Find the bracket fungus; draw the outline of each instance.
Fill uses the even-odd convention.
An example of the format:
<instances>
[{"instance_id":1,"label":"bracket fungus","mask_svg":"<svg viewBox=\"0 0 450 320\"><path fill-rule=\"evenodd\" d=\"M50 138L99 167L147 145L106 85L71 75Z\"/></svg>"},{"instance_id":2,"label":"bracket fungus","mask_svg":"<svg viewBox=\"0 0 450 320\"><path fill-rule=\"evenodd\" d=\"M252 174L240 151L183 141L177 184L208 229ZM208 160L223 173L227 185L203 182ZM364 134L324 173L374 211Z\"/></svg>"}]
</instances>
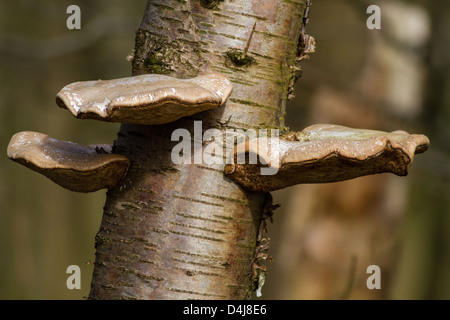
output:
<instances>
[{"instance_id":1,"label":"bracket fungus","mask_svg":"<svg viewBox=\"0 0 450 320\"><path fill-rule=\"evenodd\" d=\"M426 136L417 134L409 134L404 131L395 131L390 133L372 130L356 129L335 125L320 124L308 127L300 132L293 132L279 137L261 138L256 138L243 142L234 149L232 155L233 163L225 165L225 174L234 180L247 190L269 192L302 183L324 183L341 181L367 175L388 172L401 176L406 175L416 153L421 153L427 150L430 141ZM242 155L255 153L261 161L255 164L249 163L240 163L236 160ZM261 168L268 166L275 169L275 174L261 174Z\"/></svg>"},{"instance_id":2,"label":"bracket fungus","mask_svg":"<svg viewBox=\"0 0 450 320\"><path fill-rule=\"evenodd\" d=\"M211 73L188 79L177 79L163 75L148 74L112 80L85 81L72 83L66 86L57 94L56 102L60 107L68 109L75 117L131 124L151 125L168 123L193 114L222 106L231 94L233 87L229 79L220 73ZM131 161L125 156L111 153L112 145L99 145L83 146L72 142L56 140L42 133L24 131L16 134L12 137L7 150L8 157L42 174L67 189L79 192L91 192L105 188L111 189L125 176Z\"/></svg>"},{"instance_id":3,"label":"bracket fungus","mask_svg":"<svg viewBox=\"0 0 450 320\"><path fill-rule=\"evenodd\" d=\"M111 189L120 181L127 171L130 163L129 159L124 156L110 153L111 148L110 145L92 145L86 146L71 142L58 140L41 133L28 131L25 131L14 134L7 148L7 154L9 158L29 168L42 174L61 186L70 190L80 192L91 192L106 188Z\"/></svg>"},{"instance_id":4,"label":"bracket fungus","mask_svg":"<svg viewBox=\"0 0 450 320\"><path fill-rule=\"evenodd\" d=\"M153 74L148 74L111 80L85 81L72 83L66 86L57 94L56 101L60 107L68 109L75 117L83 119L93 119L121 123L151 125L168 123L199 112L216 108L223 105L232 91L233 87L229 79L222 74L212 73L189 79L178 79L163 75Z\"/></svg>"}]
</instances>

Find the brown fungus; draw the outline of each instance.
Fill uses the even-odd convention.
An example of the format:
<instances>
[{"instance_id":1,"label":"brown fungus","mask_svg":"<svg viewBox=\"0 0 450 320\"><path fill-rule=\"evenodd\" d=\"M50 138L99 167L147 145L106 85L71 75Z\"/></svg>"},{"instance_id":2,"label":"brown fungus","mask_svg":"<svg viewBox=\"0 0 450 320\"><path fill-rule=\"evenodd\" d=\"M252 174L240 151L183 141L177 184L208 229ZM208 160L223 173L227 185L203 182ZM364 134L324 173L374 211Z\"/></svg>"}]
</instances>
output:
<instances>
[{"instance_id":1,"label":"brown fungus","mask_svg":"<svg viewBox=\"0 0 450 320\"><path fill-rule=\"evenodd\" d=\"M224 104L231 93L233 86L226 76L216 73L211 73L188 79L178 79L163 75L153 74L148 74L111 80L85 81L72 83L66 86L57 94L56 101L60 107L68 109L75 117L83 119L93 119L119 123L151 125L169 123L181 118L203 111L216 108Z\"/></svg>"},{"instance_id":2,"label":"brown fungus","mask_svg":"<svg viewBox=\"0 0 450 320\"><path fill-rule=\"evenodd\" d=\"M42 174L61 186L70 190L80 192L92 192L105 188L110 189L117 185L128 169L130 163L129 159L124 156L110 153L111 147L108 145L96 145L84 146L72 142L57 140L41 133L35 132L25 131L17 133L12 137L7 150L7 154L9 158L29 168Z\"/></svg>"},{"instance_id":3,"label":"brown fungus","mask_svg":"<svg viewBox=\"0 0 450 320\"><path fill-rule=\"evenodd\" d=\"M412 162L415 154L426 151L430 141L425 135L409 134L404 131L395 131L390 133L372 130L356 129L335 125L320 124L311 126L300 132L294 133L279 137L257 138L244 142L235 148L232 155L233 163L225 165L225 174L237 182L247 190L268 192L303 183L324 183L341 181L367 175L388 172L401 176L407 175L408 169ZM239 163L238 158L243 154L256 154L261 161L254 163ZM264 167L274 169L263 175Z\"/></svg>"}]
</instances>

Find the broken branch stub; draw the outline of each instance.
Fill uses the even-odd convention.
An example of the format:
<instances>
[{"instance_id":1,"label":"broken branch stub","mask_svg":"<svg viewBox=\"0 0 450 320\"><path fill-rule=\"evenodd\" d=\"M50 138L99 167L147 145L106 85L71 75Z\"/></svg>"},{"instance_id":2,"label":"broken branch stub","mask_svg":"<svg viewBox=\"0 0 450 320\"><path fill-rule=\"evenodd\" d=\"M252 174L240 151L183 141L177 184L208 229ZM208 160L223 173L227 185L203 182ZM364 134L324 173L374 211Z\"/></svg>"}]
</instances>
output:
<instances>
[{"instance_id":1,"label":"broken branch stub","mask_svg":"<svg viewBox=\"0 0 450 320\"><path fill-rule=\"evenodd\" d=\"M430 141L425 135L411 134L400 130L389 133L380 131L348 128L343 126L322 124L311 126L300 132L294 132L278 137L250 139L233 149L233 163L225 165L225 174L237 182L247 190L268 192L303 183L324 183L342 181L366 175L388 172L401 176L406 175L416 153L421 153L427 150ZM256 153L261 161L255 164L245 163L241 164L236 160L242 156L242 149L245 154ZM275 169L276 174L262 175L261 168L268 166Z\"/></svg>"},{"instance_id":2,"label":"broken branch stub","mask_svg":"<svg viewBox=\"0 0 450 320\"><path fill-rule=\"evenodd\" d=\"M85 81L72 83L66 86L57 94L56 101L59 107L68 109L75 117L83 119L93 119L112 122L149 125L162 124L172 122L183 117L188 116L207 110L216 108L223 105L231 93L233 87L229 79L223 75L216 73L211 73L188 79L178 79L163 75L153 74L148 74L111 80Z\"/></svg>"},{"instance_id":3,"label":"broken branch stub","mask_svg":"<svg viewBox=\"0 0 450 320\"><path fill-rule=\"evenodd\" d=\"M130 163L129 159L121 155L109 153L112 148L108 145L96 145L84 146L73 142L57 140L41 133L35 132L25 131L17 133L12 137L7 150L7 156L11 159L29 168L42 174L59 185L70 190L80 192L92 192L105 188L110 189L117 185L127 171Z\"/></svg>"}]
</instances>

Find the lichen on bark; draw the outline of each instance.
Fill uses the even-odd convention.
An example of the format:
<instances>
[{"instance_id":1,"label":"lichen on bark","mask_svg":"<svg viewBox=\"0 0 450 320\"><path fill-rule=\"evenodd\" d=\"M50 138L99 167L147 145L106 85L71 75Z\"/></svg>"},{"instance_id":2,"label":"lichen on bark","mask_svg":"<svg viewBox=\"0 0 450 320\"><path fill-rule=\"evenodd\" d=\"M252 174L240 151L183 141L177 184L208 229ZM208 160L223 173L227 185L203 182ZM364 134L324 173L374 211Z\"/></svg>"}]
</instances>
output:
<instances>
[{"instance_id":1,"label":"lichen on bark","mask_svg":"<svg viewBox=\"0 0 450 320\"><path fill-rule=\"evenodd\" d=\"M167 36L151 33L146 30L140 29L136 32L134 55L132 62L132 72L134 75L147 74L171 74L182 66L186 78L194 77L198 75L198 68L194 68L193 64L187 59L181 56L180 52L182 48L181 44L176 40L170 41Z\"/></svg>"}]
</instances>

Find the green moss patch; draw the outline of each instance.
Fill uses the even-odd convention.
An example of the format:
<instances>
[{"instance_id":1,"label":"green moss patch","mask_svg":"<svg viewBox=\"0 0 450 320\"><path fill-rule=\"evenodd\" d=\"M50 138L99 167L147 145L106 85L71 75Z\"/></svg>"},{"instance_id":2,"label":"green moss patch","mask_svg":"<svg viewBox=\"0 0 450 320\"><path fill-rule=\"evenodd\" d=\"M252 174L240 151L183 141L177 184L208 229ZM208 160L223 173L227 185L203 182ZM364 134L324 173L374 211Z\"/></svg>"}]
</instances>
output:
<instances>
[{"instance_id":1,"label":"green moss patch","mask_svg":"<svg viewBox=\"0 0 450 320\"><path fill-rule=\"evenodd\" d=\"M237 66L247 66L253 64L256 60L252 57L246 54L243 50L237 49L229 49L231 50L227 51L226 56Z\"/></svg>"},{"instance_id":2,"label":"green moss patch","mask_svg":"<svg viewBox=\"0 0 450 320\"><path fill-rule=\"evenodd\" d=\"M201 5L205 8L210 9L217 9L219 4L225 0L200 0Z\"/></svg>"}]
</instances>

